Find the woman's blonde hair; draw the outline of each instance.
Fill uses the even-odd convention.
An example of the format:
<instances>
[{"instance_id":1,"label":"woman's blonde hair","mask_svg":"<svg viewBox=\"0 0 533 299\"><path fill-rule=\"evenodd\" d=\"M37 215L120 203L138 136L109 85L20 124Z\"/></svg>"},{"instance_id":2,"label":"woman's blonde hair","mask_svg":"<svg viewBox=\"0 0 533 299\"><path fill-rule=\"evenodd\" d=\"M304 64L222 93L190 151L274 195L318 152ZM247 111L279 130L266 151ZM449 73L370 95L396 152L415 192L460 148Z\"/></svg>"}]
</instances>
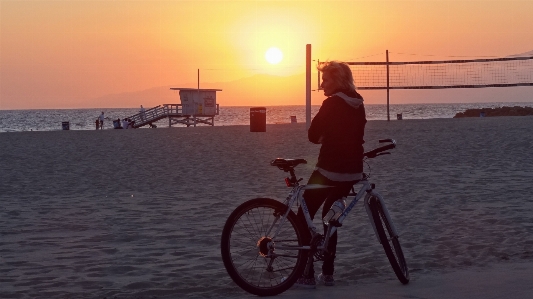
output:
<instances>
[{"instance_id":1,"label":"woman's blonde hair","mask_svg":"<svg viewBox=\"0 0 533 299\"><path fill-rule=\"evenodd\" d=\"M325 62L320 62L317 66L317 70L323 73L327 73L331 79L335 81L342 89L355 91L356 88L351 70L348 64L344 62L338 61L327 61Z\"/></svg>"}]
</instances>

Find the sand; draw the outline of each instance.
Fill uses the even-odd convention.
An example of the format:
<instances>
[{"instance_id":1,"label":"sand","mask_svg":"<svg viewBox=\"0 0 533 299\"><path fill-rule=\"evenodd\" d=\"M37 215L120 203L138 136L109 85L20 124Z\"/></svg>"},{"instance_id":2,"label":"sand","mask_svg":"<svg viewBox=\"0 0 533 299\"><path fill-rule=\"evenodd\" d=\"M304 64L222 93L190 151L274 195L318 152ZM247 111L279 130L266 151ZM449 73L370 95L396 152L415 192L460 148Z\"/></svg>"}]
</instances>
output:
<instances>
[{"instance_id":1,"label":"sand","mask_svg":"<svg viewBox=\"0 0 533 299\"><path fill-rule=\"evenodd\" d=\"M0 298L252 298L230 280L220 258L219 238L226 218L238 204L255 197L284 198L288 191L283 182L284 173L268 164L270 160L279 157L308 159L309 164L297 167L297 174L307 180L314 167L319 147L307 142L304 124L268 125L266 133L250 133L248 126L143 129L133 130L26 132L0 133ZM315 291L290 289L279 298L317 298L336 294L338 298L499 298L498 294L514 294L508 298L524 298L532 292L533 269L533 204L531 200L533 177L533 117L480 118L382 121L369 121L366 132L367 150L376 147L379 138L395 138L399 146L391 154L370 161L372 179L385 199L399 232L411 275L411 283L405 287L397 281L370 227L362 206L356 206L340 230L336 273L337 285L333 288L320 287Z\"/></svg>"}]
</instances>

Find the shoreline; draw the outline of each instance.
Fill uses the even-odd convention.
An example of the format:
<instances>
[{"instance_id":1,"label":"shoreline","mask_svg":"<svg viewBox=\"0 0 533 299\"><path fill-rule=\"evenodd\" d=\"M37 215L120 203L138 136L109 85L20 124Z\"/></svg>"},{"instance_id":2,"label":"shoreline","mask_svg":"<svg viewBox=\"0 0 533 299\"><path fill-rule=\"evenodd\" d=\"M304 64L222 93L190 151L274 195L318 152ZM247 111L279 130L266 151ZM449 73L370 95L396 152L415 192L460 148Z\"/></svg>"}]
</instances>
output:
<instances>
[{"instance_id":1,"label":"shoreline","mask_svg":"<svg viewBox=\"0 0 533 299\"><path fill-rule=\"evenodd\" d=\"M94 119L104 110L108 120L105 127L111 128L111 120L128 116L136 113L138 109L82 109L80 110L66 110L62 111L56 110L10 111L0 111L0 131L37 131L60 130L62 122L69 121L71 130L94 130ZM403 120L452 118L459 112L469 109L492 107L498 107L502 105L527 105L527 103L519 103L509 102L511 103L457 104L392 104L390 111L391 121L396 120L398 114L402 114ZM298 121L305 122L306 116L304 104L299 106L268 106L267 111L267 120L269 124L289 122L290 116L296 116ZM245 107L225 107L215 118L215 126L226 125L249 125L250 121L249 109ZM384 104L366 105L367 120L386 120L387 116ZM168 119L154 123L159 127L168 127ZM312 107L312 115L316 114L320 106L316 105Z\"/></svg>"},{"instance_id":2,"label":"shoreline","mask_svg":"<svg viewBox=\"0 0 533 299\"><path fill-rule=\"evenodd\" d=\"M369 123L378 122L393 123L400 122L398 123L407 122L419 122L435 120L435 121L444 120L462 121L469 120L492 118L504 119L509 118L533 118L533 115L527 115L521 116L502 116L480 117L461 117L457 118L453 117L441 118L430 118L402 119L403 120L392 119L392 117L390 121L384 120L367 120L367 124ZM88 129L73 129L67 130L58 129L54 130L48 130L14 131L0 131L0 134L5 133L39 132L77 131L83 132L100 131L102 130ZM199 125L195 128L204 128L237 127L250 127L250 124L239 124L217 125L213 126L203 125ZM144 130L148 129L152 130L163 129L194 129L193 127L179 126L175 126L170 128L167 126L158 126L157 128L153 129L146 127L139 128L135 129L128 129L131 130ZM266 123L267 128L271 126L276 126L280 125L284 126L288 125L297 126L307 125L305 122L292 123L288 122L281 123ZM102 131L124 131L120 129L106 128ZM263 132L252 132L255 133L265 133Z\"/></svg>"}]
</instances>

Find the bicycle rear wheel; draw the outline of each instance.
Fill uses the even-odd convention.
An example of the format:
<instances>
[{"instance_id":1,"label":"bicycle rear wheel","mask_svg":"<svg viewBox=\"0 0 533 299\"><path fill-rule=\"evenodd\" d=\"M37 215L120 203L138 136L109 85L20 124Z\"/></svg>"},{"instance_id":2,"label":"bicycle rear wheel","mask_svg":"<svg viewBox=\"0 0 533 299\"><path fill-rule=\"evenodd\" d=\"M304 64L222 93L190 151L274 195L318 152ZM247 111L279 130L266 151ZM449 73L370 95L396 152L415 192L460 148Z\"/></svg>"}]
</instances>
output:
<instances>
[{"instance_id":1,"label":"bicycle rear wheel","mask_svg":"<svg viewBox=\"0 0 533 299\"><path fill-rule=\"evenodd\" d=\"M292 286L297 279L301 276L305 268L307 257L307 251L287 248L292 247L302 246L305 228L298 220L294 212L290 211L285 222L276 236L271 236L277 231L278 225L276 225L267 236L267 232L276 219L275 213L283 213L287 206L273 199L263 198L256 198L242 204L234 210L227 220L222 233L221 242L221 253L225 268L235 283L248 292L260 296L272 296L283 292Z\"/></svg>"},{"instance_id":2,"label":"bicycle rear wheel","mask_svg":"<svg viewBox=\"0 0 533 299\"><path fill-rule=\"evenodd\" d=\"M394 235L391 227L392 221L386 217L382 204L377 198L371 198L369 201L375 226L381 243L384 249L388 259L397 277L403 285L409 283L409 273L407 264L397 235Z\"/></svg>"}]
</instances>

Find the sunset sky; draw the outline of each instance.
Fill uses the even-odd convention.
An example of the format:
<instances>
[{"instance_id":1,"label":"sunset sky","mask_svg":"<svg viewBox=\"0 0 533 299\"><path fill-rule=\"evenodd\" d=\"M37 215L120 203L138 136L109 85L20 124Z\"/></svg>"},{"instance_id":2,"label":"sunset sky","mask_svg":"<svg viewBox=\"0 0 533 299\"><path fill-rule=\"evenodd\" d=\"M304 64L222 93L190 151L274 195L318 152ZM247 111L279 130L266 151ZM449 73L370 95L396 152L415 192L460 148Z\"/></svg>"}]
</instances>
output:
<instances>
[{"instance_id":1,"label":"sunset sky","mask_svg":"<svg viewBox=\"0 0 533 299\"><path fill-rule=\"evenodd\" d=\"M301 80L291 88L281 90L279 86L258 80L256 84L241 88L253 93L245 96L233 86L225 83L259 74L282 76L302 75L305 70L305 44L313 44L313 59L356 61L385 61L385 50L390 50L391 60L430 60L499 57L533 51L533 1L421 1L154 1L52 1L0 0L0 109L82 108L103 107L132 107L157 105L167 101L152 98L143 103L139 99L104 102L93 100L115 94L137 92L162 86L195 87L199 68L201 84L224 89L217 97L219 105L254 105L305 104L305 81ZM279 63L271 64L265 58L266 51L273 46L281 50L283 57ZM315 92L312 103L320 104L324 96ZM378 102L382 99L369 97L367 103ZM259 94L268 94L272 102L266 99ZM313 90L317 81L313 76Z\"/></svg>"}]
</instances>

